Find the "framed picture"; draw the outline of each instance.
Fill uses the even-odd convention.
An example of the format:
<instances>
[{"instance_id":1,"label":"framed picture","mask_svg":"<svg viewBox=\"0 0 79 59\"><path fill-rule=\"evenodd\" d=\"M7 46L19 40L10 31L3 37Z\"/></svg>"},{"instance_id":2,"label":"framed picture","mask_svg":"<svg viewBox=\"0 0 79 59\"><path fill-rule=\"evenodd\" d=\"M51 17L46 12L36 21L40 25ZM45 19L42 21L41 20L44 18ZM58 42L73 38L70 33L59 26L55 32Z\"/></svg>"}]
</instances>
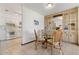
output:
<instances>
[{"instance_id":1,"label":"framed picture","mask_svg":"<svg viewBox=\"0 0 79 59\"><path fill-rule=\"evenodd\" d=\"M39 21L38 20L34 20L34 24L37 25L39 25Z\"/></svg>"}]
</instances>

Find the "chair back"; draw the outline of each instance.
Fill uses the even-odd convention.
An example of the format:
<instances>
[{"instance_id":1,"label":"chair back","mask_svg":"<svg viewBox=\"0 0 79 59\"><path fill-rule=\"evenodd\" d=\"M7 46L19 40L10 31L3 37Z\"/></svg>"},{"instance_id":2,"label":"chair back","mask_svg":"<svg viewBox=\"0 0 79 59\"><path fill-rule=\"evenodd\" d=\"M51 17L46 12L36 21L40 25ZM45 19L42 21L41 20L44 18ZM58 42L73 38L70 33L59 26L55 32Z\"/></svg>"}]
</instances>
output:
<instances>
[{"instance_id":1,"label":"chair back","mask_svg":"<svg viewBox=\"0 0 79 59\"><path fill-rule=\"evenodd\" d=\"M44 37L44 31L43 30L39 30L36 32L35 30L36 34L37 38L38 36L38 40L43 40L44 39L43 35Z\"/></svg>"},{"instance_id":2,"label":"chair back","mask_svg":"<svg viewBox=\"0 0 79 59\"><path fill-rule=\"evenodd\" d=\"M55 31L53 37L54 35L54 42L60 42L62 38L63 32L62 34L62 30L57 30Z\"/></svg>"}]
</instances>

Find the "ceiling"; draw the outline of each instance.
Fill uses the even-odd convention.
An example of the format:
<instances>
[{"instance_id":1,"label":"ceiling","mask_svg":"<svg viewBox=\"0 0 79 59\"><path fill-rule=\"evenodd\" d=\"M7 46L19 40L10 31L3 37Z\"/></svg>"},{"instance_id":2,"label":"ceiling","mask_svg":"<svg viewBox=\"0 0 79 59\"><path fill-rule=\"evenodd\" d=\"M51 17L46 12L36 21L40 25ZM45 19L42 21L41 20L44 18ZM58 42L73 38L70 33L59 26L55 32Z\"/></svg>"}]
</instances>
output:
<instances>
[{"instance_id":1,"label":"ceiling","mask_svg":"<svg viewBox=\"0 0 79 59\"><path fill-rule=\"evenodd\" d=\"M71 8L78 6L79 6L79 3L54 3L54 7L50 9L46 8L46 3L25 3L24 5L28 8L29 8L45 16L46 15L52 14L58 12L62 11L66 9Z\"/></svg>"}]
</instances>

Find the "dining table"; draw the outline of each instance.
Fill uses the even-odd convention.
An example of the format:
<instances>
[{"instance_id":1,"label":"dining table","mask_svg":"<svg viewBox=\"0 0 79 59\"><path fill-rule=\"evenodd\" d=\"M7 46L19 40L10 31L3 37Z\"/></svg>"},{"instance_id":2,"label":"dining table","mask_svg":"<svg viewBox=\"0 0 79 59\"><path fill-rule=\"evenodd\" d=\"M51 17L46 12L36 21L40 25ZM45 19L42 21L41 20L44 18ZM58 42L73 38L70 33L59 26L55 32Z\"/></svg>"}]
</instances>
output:
<instances>
[{"instance_id":1,"label":"dining table","mask_svg":"<svg viewBox=\"0 0 79 59\"><path fill-rule=\"evenodd\" d=\"M44 42L41 44L44 45L44 48L47 48L47 44L49 43L48 40L53 39L52 35L45 35L47 34L43 35L44 39Z\"/></svg>"}]
</instances>

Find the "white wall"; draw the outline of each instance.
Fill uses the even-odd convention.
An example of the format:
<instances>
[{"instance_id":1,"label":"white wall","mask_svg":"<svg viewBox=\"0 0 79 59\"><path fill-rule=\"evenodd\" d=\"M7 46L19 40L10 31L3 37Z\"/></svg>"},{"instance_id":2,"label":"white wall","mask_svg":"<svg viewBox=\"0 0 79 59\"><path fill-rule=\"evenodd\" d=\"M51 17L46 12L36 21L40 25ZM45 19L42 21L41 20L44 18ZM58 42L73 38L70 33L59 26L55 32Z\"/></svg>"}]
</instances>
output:
<instances>
[{"instance_id":1,"label":"white wall","mask_svg":"<svg viewBox=\"0 0 79 59\"><path fill-rule=\"evenodd\" d=\"M34 40L34 29L38 30L43 29L44 29L44 16L39 14L39 13L36 12L31 10L32 9L29 9L25 7L23 7L23 14L22 27L22 36L23 36L22 40L22 44L29 42ZM37 26L34 25L34 20L38 20L39 21L39 25Z\"/></svg>"}]
</instances>

